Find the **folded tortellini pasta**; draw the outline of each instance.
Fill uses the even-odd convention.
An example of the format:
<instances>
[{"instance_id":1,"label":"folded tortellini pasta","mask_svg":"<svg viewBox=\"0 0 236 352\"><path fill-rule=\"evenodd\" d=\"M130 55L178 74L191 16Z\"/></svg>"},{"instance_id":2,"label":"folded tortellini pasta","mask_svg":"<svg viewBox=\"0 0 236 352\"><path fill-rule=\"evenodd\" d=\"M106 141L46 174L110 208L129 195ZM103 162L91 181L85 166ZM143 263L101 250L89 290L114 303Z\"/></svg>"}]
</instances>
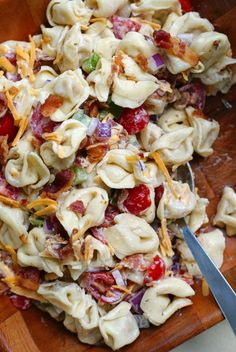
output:
<instances>
[{"instance_id":1,"label":"folded tortellini pasta","mask_svg":"<svg viewBox=\"0 0 236 352\"><path fill-rule=\"evenodd\" d=\"M33 84L34 88L38 89L42 89L47 84L54 80L58 75L56 71L52 68L48 66L42 66L40 70L36 75L35 73L35 80Z\"/></svg>"},{"instance_id":2,"label":"folded tortellini pasta","mask_svg":"<svg viewBox=\"0 0 236 352\"><path fill-rule=\"evenodd\" d=\"M130 214L121 214L116 216L114 220L116 224L104 230L104 235L109 243L115 251L115 255L120 259L122 259L126 256L142 252L142 253L146 253L151 252L158 249L159 243L159 239L157 234L149 224L144 220L134 215Z\"/></svg>"},{"instance_id":3,"label":"folded tortellini pasta","mask_svg":"<svg viewBox=\"0 0 236 352\"><path fill-rule=\"evenodd\" d=\"M136 156L134 153L128 150L120 149L115 149L106 153L106 155L102 161L97 165L97 173L105 184L110 187L115 189L132 188L135 186L135 178L133 172L133 168L132 163L128 161Z\"/></svg>"},{"instance_id":4,"label":"folded tortellini pasta","mask_svg":"<svg viewBox=\"0 0 236 352\"><path fill-rule=\"evenodd\" d=\"M144 130L140 132L140 137L142 144L146 151L152 151L150 152L158 151L166 165L174 167L185 163L190 160L191 160L193 152L192 137L193 128L183 125L173 122L170 127L167 122L166 132L161 128L155 124L150 122ZM165 121L164 115L162 120L160 121ZM185 118L187 116L184 114Z\"/></svg>"},{"instance_id":5,"label":"folded tortellini pasta","mask_svg":"<svg viewBox=\"0 0 236 352\"><path fill-rule=\"evenodd\" d=\"M7 182L11 185L15 187L22 187L29 186L33 189L37 189L45 185L49 181L50 177L50 173L47 167L42 160L38 154L34 151L32 146L30 142L26 136L25 140L21 140L16 147L11 149L8 155L9 160L8 161L5 168L5 175Z\"/></svg>"},{"instance_id":6,"label":"folded tortellini pasta","mask_svg":"<svg viewBox=\"0 0 236 352\"><path fill-rule=\"evenodd\" d=\"M218 269L222 266L225 247L225 239L223 233L218 229L216 229L206 233L201 233L198 237L198 239L203 248L210 257L217 267ZM181 263L186 266L187 269L190 274L196 277L201 277L202 275L200 270L190 250L187 245L184 241L178 241L177 248L180 253L181 257Z\"/></svg>"},{"instance_id":7,"label":"folded tortellini pasta","mask_svg":"<svg viewBox=\"0 0 236 352\"><path fill-rule=\"evenodd\" d=\"M114 308L104 316L100 318L99 323L99 328L106 344L114 350L118 349L133 342L139 335L139 329L136 321L131 312L130 313L131 305L127 302L122 302Z\"/></svg>"},{"instance_id":8,"label":"folded tortellini pasta","mask_svg":"<svg viewBox=\"0 0 236 352\"><path fill-rule=\"evenodd\" d=\"M150 17L150 20L153 16L155 18L163 21L167 15L171 12L174 12L178 14L181 14L181 7L179 1L175 0L162 0L158 1L154 0L138 0L140 1L133 3L135 4L131 4L131 9L133 14L136 16L141 14Z\"/></svg>"},{"instance_id":9,"label":"folded tortellini pasta","mask_svg":"<svg viewBox=\"0 0 236 352\"><path fill-rule=\"evenodd\" d=\"M185 297L193 296L195 293L191 286L184 281L178 278L164 278L166 279L160 280L151 287L146 290L143 297L140 305L145 317L154 325L158 326L164 323L172 315L181 308L191 305L192 301ZM171 301L169 295L173 295L174 299Z\"/></svg>"},{"instance_id":10,"label":"folded tortellini pasta","mask_svg":"<svg viewBox=\"0 0 236 352\"><path fill-rule=\"evenodd\" d=\"M67 71L58 76L57 78L45 86L45 89L40 91L40 102L44 103L49 96L50 95L56 95L62 99L62 104L56 111L51 114L50 118L52 121L61 122L68 119L79 107L89 96L89 87L86 81L83 77L81 69L78 69L74 71Z\"/></svg>"},{"instance_id":11,"label":"folded tortellini pasta","mask_svg":"<svg viewBox=\"0 0 236 352\"><path fill-rule=\"evenodd\" d=\"M107 2L106 0L85 0L85 4L90 8L93 10L93 15L96 17L108 17L114 15L118 10L123 8L128 2L127 0L115 0Z\"/></svg>"},{"instance_id":12,"label":"folded tortellini pasta","mask_svg":"<svg viewBox=\"0 0 236 352\"><path fill-rule=\"evenodd\" d=\"M86 230L92 227L101 225L104 220L104 216L108 203L108 196L106 191L98 187L92 187L84 189L75 189L70 192L65 193L61 195L58 201L59 206L56 215L58 219L67 232L70 237L74 232L79 234L80 238L86 231ZM75 202L75 208L77 200L83 202L84 210L82 213L76 212L76 207L73 211L73 205Z\"/></svg>"},{"instance_id":13,"label":"folded tortellini pasta","mask_svg":"<svg viewBox=\"0 0 236 352\"><path fill-rule=\"evenodd\" d=\"M153 43L149 40L145 38L145 36L138 32L134 32L130 31L132 32L128 32L125 36L120 42L117 49L122 51L131 57L134 58L140 55L145 56L143 57L148 58L152 56L157 53L157 49Z\"/></svg>"},{"instance_id":14,"label":"folded tortellini pasta","mask_svg":"<svg viewBox=\"0 0 236 352\"><path fill-rule=\"evenodd\" d=\"M164 192L157 209L157 217L161 220L165 218L168 219L178 219L186 216L192 212L196 205L196 196L191 191L187 183L181 183L176 181L172 181L172 185L176 195L172 193L172 191L169 187L168 183L164 181Z\"/></svg>"},{"instance_id":15,"label":"folded tortellini pasta","mask_svg":"<svg viewBox=\"0 0 236 352\"><path fill-rule=\"evenodd\" d=\"M44 257L39 254L45 250L46 240L46 234L42 227L38 228L36 227L31 230L28 235L26 239L26 243L23 243L20 247L17 252L17 261L21 266L25 267L30 266L38 268L39 270L43 270L48 273L53 273L60 277L63 276L63 267L61 263L55 258Z\"/></svg>"},{"instance_id":16,"label":"folded tortellini pasta","mask_svg":"<svg viewBox=\"0 0 236 352\"><path fill-rule=\"evenodd\" d=\"M53 26L60 25L73 25L78 22L83 25L87 25L92 15L92 12L86 5L83 0L51 0L47 8L47 17L49 24Z\"/></svg>"},{"instance_id":17,"label":"folded tortellini pasta","mask_svg":"<svg viewBox=\"0 0 236 352\"><path fill-rule=\"evenodd\" d=\"M74 119L70 119L63 122L55 131L51 133L47 133L42 136L48 141L52 141L52 152L56 154L59 159L66 159L70 157L75 154L84 138L86 137L86 133L87 129L85 125L78 121ZM45 150L48 154L48 149L44 149L43 144L41 147L41 154L44 160L48 158L45 155Z\"/></svg>"},{"instance_id":18,"label":"folded tortellini pasta","mask_svg":"<svg viewBox=\"0 0 236 352\"><path fill-rule=\"evenodd\" d=\"M207 205L208 207L209 202L207 198L200 198L197 194L196 197L196 205L192 212L186 219L186 221L188 225L193 232L195 232L200 229L200 228L202 225L207 223L209 219L208 218L206 211Z\"/></svg>"},{"instance_id":19,"label":"folded tortellini pasta","mask_svg":"<svg viewBox=\"0 0 236 352\"><path fill-rule=\"evenodd\" d=\"M210 32L214 30L214 26L206 19L205 18L201 18L198 12L188 12L181 16L176 15L178 14L172 13L170 14L167 19L163 26L163 30L167 31L173 36L177 36L180 34L185 34L187 33L193 36L192 39L197 36L201 33Z\"/></svg>"},{"instance_id":20,"label":"folded tortellini pasta","mask_svg":"<svg viewBox=\"0 0 236 352\"><path fill-rule=\"evenodd\" d=\"M122 53L121 58L124 70L124 73L116 73L114 74L111 100L116 104L123 107L134 108L138 107L143 104L146 99L153 93L157 90L159 86L158 81L154 76L148 73L144 72L134 60L130 57Z\"/></svg>"},{"instance_id":21,"label":"folded tortellini pasta","mask_svg":"<svg viewBox=\"0 0 236 352\"><path fill-rule=\"evenodd\" d=\"M91 35L83 34L81 33L80 24L78 23L71 27L68 31L65 36L62 44L58 50L58 57L57 64L61 72L64 72L70 70L74 70L80 67L85 59L89 57L93 50L94 46L94 39Z\"/></svg>"},{"instance_id":22,"label":"folded tortellini pasta","mask_svg":"<svg viewBox=\"0 0 236 352\"><path fill-rule=\"evenodd\" d=\"M188 116L188 120L193 129L192 140L195 153L196 151L200 156L206 157L212 154L213 152L212 146L218 136L220 129L219 123L214 120L210 121L206 119L204 115L200 112L189 106L186 110Z\"/></svg>"},{"instance_id":23,"label":"folded tortellini pasta","mask_svg":"<svg viewBox=\"0 0 236 352\"><path fill-rule=\"evenodd\" d=\"M216 216L215 216L213 221L214 225L216 225L220 227L224 227L225 225L226 229L227 235L231 236L236 235L236 194L234 190L230 187L226 186L224 189L222 197L219 203L218 203Z\"/></svg>"},{"instance_id":24,"label":"folded tortellini pasta","mask_svg":"<svg viewBox=\"0 0 236 352\"><path fill-rule=\"evenodd\" d=\"M49 302L57 307L61 309L73 317L79 319L83 317L85 313L86 303L86 298L84 290L80 288L80 286L75 283L69 283L57 280L55 281L41 284L37 292L45 298Z\"/></svg>"},{"instance_id":25,"label":"folded tortellini pasta","mask_svg":"<svg viewBox=\"0 0 236 352\"><path fill-rule=\"evenodd\" d=\"M90 95L97 98L100 102L106 102L108 99L111 83L112 85L112 63L104 58L101 58L96 68L97 69L92 72L91 72L87 78L87 82L89 83L90 89Z\"/></svg>"},{"instance_id":26,"label":"folded tortellini pasta","mask_svg":"<svg viewBox=\"0 0 236 352\"><path fill-rule=\"evenodd\" d=\"M47 56L52 58L56 58L57 55L60 48L69 29L69 27L67 26L62 26L46 27L43 25L41 26L42 36L42 48L43 54Z\"/></svg>"},{"instance_id":27,"label":"folded tortellini pasta","mask_svg":"<svg viewBox=\"0 0 236 352\"><path fill-rule=\"evenodd\" d=\"M95 41L94 51L99 55L105 59L111 61L113 56L115 53L118 47L120 40L116 39L117 38L110 36L108 36L104 38L99 38L99 39Z\"/></svg>"},{"instance_id":28,"label":"folded tortellini pasta","mask_svg":"<svg viewBox=\"0 0 236 352\"><path fill-rule=\"evenodd\" d=\"M19 248L22 244L21 237L23 236L27 237L28 224L28 218L26 212L18 208L14 208L6 205L0 202L0 240L3 244L8 245L15 249Z\"/></svg>"}]
</instances>

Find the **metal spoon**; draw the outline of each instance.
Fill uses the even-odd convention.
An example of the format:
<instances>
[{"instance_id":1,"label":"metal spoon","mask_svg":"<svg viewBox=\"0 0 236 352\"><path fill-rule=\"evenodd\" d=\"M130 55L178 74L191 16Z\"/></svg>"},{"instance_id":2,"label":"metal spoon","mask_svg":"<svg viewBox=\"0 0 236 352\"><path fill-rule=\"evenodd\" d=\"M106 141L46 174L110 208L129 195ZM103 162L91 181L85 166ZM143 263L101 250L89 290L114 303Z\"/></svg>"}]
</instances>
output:
<instances>
[{"instance_id":1,"label":"metal spoon","mask_svg":"<svg viewBox=\"0 0 236 352\"><path fill-rule=\"evenodd\" d=\"M200 243L197 238L187 225L184 218L177 221L179 228L198 265L210 288L224 316L229 323L235 335L236 335L236 294L232 288L219 270L215 265L202 247ZM184 183L188 183L190 187L191 191L194 191L195 185L193 173L191 167L189 163L185 165L181 166L177 169L176 175L176 179Z\"/></svg>"}]
</instances>

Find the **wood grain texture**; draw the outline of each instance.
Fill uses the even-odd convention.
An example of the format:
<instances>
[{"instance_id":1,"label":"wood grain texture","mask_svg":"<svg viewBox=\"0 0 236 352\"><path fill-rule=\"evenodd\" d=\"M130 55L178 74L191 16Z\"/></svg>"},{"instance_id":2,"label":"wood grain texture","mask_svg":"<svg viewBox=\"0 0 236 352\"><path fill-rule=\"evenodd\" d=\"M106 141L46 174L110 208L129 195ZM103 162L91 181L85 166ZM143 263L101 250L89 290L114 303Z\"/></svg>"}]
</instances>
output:
<instances>
[{"instance_id":1,"label":"wood grain texture","mask_svg":"<svg viewBox=\"0 0 236 352\"><path fill-rule=\"evenodd\" d=\"M105 352L110 350L105 347L91 347L81 344L74 335L66 331L63 326L35 308L19 313L10 303L7 297L0 297L0 352L17 352L39 352ZM208 116L217 120L221 126L220 135L214 146L214 154L206 159L197 157L193 164L196 175L196 181L201 195L209 197L210 203L208 213L211 220L213 216L224 186L229 185L236 189L236 125L235 121L236 107L236 86L224 98L231 103L233 109L227 110L223 104L221 95L208 98L207 106L205 111ZM166 352L190 338L207 329L223 319L222 315L212 295L202 297L200 284L195 284L196 294L193 298L193 305L178 312L162 326L142 331L138 340L130 346L125 347L120 351L129 352ZM31 1L15 0L0 0L0 13L3 20L0 24L0 39L12 38L17 39L26 38L28 33L36 33L44 16L43 9L48 0ZM236 14L236 0L223 0L219 1L207 0L194 0L195 9L214 23L217 29L227 34L233 46L234 51L236 55L236 35L234 30ZM236 291L236 238L226 237L226 248L222 270L225 276ZM28 339L30 347L25 348L19 335L24 335ZM3 34L3 29L7 24L7 29ZM11 14L15 11L14 20ZM7 2L12 6L6 7ZM3 16L8 16L7 21ZM23 22L24 26L18 25ZM38 12L36 6L40 7ZM31 6L30 10L27 4ZM24 22L25 18L29 19Z\"/></svg>"}]
</instances>

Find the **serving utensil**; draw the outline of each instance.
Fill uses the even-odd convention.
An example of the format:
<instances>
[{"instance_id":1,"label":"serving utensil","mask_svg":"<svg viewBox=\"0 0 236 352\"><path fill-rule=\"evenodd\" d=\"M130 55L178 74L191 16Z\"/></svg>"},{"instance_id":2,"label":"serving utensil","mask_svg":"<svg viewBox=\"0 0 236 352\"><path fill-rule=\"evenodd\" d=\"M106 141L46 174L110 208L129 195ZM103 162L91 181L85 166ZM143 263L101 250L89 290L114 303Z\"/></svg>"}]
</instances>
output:
<instances>
[{"instance_id":1,"label":"serving utensil","mask_svg":"<svg viewBox=\"0 0 236 352\"><path fill-rule=\"evenodd\" d=\"M229 323L235 335L236 335L236 294L225 278L220 271L215 265L203 248L197 238L187 225L185 219L183 218L177 221L179 229L182 234L198 265L210 288L212 293L216 300L224 316ZM187 165L183 165L178 168L176 174L176 179L184 183L188 183L191 190L193 192L195 187L194 176L191 167L189 163L185 164Z\"/></svg>"}]
</instances>

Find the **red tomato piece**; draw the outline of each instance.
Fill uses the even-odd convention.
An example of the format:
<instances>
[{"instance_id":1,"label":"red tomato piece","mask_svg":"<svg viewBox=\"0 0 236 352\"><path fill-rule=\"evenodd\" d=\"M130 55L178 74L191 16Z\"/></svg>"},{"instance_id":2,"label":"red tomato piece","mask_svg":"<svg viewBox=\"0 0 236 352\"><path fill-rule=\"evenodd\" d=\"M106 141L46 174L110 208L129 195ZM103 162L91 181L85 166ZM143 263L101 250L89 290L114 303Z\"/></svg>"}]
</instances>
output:
<instances>
[{"instance_id":1,"label":"red tomato piece","mask_svg":"<svg viewBox=\"0 0 236 352\"><path fill-rule=\"evenodd\" d=\"M164 276L166 267L164 262L162 258L158 255L154 257L149 267L148 267L144 276L144 284L146 285L151 283L160 279Z\"/></svg>"},{"instance_id":2,"label":"red tomato piece","mask_svg":"<svg viewBox=\"0 0 236 352\"><path fill-rule=\"evenodd\" d=\"M14 124L14 119L11 113L7 112L4 116L0 118L0 135L3 136L8 136L8 140L9 142L13 141L16 135L18 130L16 126Z\"/></svg>"},{"instance_id":3,"label":"red tomato piece","mask_svg":"<svg viewBox=\"0 0 236 352\"><path fill-rule=\"evenodd\" d=\"M184 13L188 12L193 11L193 7L190 0L179 0L180 3L183 11Z\"/></svg>"},{"instance_id":4,"label":"red tomato piece","mask_svg":"<svg viewBox=\"0 0 236 352\"><path fill-rule=\"evenodd\" d=\"M144 129L147 125L150 119L150 117L146 110L145 110L142 106L137 108L133 109L128 108L124 109L120 118L119 122L126 130L130 135L138 133Z\"/></svg>"},{"instance_id":5,"label":"red tomato piece","mask_svg":"<svg viewBox=\"0 0 236 352\"><path fill-rule=\"evenodd\" d=\"M151 206L150 192L149 188L146 185L142 184L137 186L132 189L126 190L128 191L128 195L123 204L127 211L135 215L138 215L145 210Z\"/></svg>"},{"instance_id":6,"label":"red tomato piece","mask_svg":"<svg viewBox=\"0 0 236 352\"><path fill-rule=\"evenodd\" d=\"M140 28L141 30L141 25L138 23L128 18L126 18L118 16L112 16L110 19L113 25L112 31L117 39L123 39L126 34L131 31L139 32Z\"/></svg>"},{"instance_id":7,"label":"red tomato piece","mask_svg":"<svg viewBox=\"0 0 236 352\"><path fill-rule=\"evenodd\" d=\"M156 205L158 205L162 197L164 192L164 188L163 185L161 185L156 188L155 189L155 201Z\"/></svg>"}]
</instances>

